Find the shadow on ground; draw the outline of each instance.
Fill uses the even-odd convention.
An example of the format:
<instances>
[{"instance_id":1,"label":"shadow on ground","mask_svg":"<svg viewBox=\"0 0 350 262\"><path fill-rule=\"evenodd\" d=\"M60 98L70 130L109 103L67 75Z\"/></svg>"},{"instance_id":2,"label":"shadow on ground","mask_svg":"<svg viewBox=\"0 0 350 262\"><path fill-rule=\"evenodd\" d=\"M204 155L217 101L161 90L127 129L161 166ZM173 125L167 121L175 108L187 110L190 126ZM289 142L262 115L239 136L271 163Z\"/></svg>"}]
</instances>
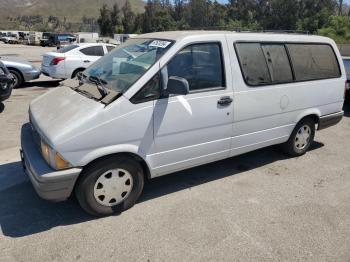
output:
<instances>
[{"instance_id":1,"label":"shadow on ground","mask_svg":"<svg viewBox=\"0 0 350 262\"><path fill-rule=\"evenodd\" d=\"M350 117L350 101L347 103L345 103L343 108L344 112L344 116L346 117Z\"/></svg>"},{"instance_id":2,"label":"shadow on ground","mask_svg":"<svg viewBox=\"0 0 350 262\"><path fill-rule=\"evenodd\" d=\"M46 81L38 81L28 82L24 83L22 87L21 88L35 87L48 88L53 88L58 87L61 81L62 80L50 80Z\"/></svg>"},{"instance_id":3,"label":"shadow on ground","mask_svg":"<svg viewBox=\"0 0 350 262\"><path fill-rule=\"evenodd\" d=\"M1 101L0 104L0 113L2 113L4 111L5 107L5 106Z\"/></svg>"},{"instance_id":4,"label":"shadow on ground","mask_svg":"<svg viewBox=\"0 0 350 262\"><path fill-rule=\"evenodd\" d=\"M45 231L58 226L76 224L95 219L83 212L74 198L69 199L68 201L57 203L48 202L43 200L38 197L29 181L27 180L11 186L11 184L0 192L0 231L6 236L17 238ZM144 192L139 201L144 202L176 192L226 177L231 176L275 162L287 158L275 147L271 147L263 149L232 158L205 165L151 180L146 182ZM21 172L21 162L0 165L0 177L8 175L12 172ZM310 150L314 150L322 147L323 143L315 142Z\"/></svg>"}]
</instances>

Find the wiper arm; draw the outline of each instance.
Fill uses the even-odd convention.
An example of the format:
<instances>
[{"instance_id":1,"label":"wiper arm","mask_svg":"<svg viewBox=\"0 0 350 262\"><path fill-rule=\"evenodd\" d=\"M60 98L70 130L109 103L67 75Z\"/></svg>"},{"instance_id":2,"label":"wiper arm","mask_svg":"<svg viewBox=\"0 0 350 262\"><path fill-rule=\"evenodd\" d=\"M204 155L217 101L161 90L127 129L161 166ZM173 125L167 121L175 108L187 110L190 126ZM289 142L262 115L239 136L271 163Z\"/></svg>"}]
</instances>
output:
<instances>
[{"instance_id":1,"label":"wiper arm","mask_svg":"<svg viewBox=\"0 0 350 262\"><path fill-rule=\"evenodd\" d=\"M105 81L100 78L96 76L90 76L88 80L94 83L95 83L99 90L101 94L101 95L105 96L109 94L107 87L105 86L106 82L107 81Z\"/></svg>"},{"instance_id":2,"label":"wiper arm","mask_svg":"<svg viewBox=\"0 0 350 262\"><path fill-rule=\"evenodd\" d=\"M91 99L96 100L97 100L95 97L88 92L84 90L77 88L79 87L73 88L72 86L72 89L81 94Z\"/></svg>"}]
</instances>

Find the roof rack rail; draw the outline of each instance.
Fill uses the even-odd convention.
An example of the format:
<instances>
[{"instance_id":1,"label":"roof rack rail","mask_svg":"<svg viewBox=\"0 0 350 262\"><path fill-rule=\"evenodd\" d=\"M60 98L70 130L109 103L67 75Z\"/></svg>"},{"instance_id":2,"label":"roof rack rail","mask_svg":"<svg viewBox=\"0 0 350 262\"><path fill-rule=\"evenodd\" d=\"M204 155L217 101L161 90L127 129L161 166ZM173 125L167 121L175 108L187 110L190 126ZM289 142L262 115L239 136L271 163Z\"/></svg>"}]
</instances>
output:
<instances>
[{"instance_id":1,"label":"roof rack rail","mask_svg":"<svg viewBox=\"0 0 350 262\"><path fill-rule=\"evenodd\" d=\"M251 33L268 33L285 34L304 34L309 35L310 33L309 31L297 30L242 30L241 28L237 28L233 30L234 32Z\"/></svg>"}]
</instances>

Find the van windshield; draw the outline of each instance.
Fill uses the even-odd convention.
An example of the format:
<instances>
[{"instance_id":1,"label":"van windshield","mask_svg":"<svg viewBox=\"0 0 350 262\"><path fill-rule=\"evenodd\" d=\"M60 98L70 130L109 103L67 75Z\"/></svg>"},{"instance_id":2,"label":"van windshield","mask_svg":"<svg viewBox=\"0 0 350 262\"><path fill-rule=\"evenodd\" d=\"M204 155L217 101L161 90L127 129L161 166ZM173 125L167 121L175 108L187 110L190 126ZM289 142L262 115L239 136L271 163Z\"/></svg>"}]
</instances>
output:
<instances>
[{"instance_id":1,"label":"van windshield","mask_svg":"<svg viewBox=\"0 0 350 262\"><path fill-rule=\"evenodd\" d=\"M129 89L146 71L164 55L173 43L173 41L152 39L129 39L123 44L117 47L111 52L93 64L84 71L84 76L88 79L91 77L97 77L106 83L106 87L114 90L118 92L123 93Z\"/></svg>"}]
</instances>

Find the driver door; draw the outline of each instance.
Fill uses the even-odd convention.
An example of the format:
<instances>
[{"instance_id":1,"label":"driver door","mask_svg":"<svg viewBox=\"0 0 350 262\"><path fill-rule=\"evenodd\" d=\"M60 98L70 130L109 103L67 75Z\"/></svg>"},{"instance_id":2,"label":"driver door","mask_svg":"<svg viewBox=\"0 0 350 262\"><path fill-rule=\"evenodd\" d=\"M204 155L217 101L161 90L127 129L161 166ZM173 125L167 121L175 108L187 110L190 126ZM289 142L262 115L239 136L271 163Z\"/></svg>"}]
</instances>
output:
<instances>
[{"instance_id":1,"label":"driver door","mask_svg":"<svg viewBox=\"0 0 350 262\"><path fill-rule=\"evenodd\" d=\"M157 176L224 158L229 156L233 121L233 90L231 84L231 79L227 77L226 70L229 66L229 61L224 60L223 52L226 48L225 38L212 42L208 42L189 45L180 50L170 61L167 65L168 77L177 76L186 79L189 83L190 94L186 95L171 96L154 101L154 136L156 153L152 155L152 163L155 176Z\"/></svg>"}]
</instances>

